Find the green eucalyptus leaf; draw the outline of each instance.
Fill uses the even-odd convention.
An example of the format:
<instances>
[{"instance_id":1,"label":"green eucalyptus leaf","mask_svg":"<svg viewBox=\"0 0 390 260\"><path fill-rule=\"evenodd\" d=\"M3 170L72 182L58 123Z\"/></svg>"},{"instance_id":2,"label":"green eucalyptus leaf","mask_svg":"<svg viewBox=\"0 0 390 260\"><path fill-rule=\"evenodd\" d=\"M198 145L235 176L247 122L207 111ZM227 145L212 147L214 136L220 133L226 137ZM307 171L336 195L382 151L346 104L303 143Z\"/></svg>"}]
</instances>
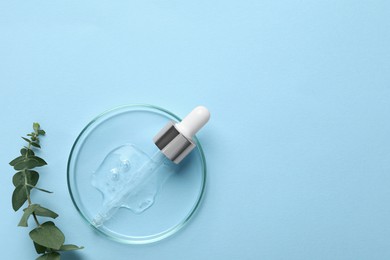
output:
<instances>
[{"instance_id":1,"label":"green eucalyptus leaf","mask_svg":"<svg viewBox=\"0 0 390 260\"><path fill-rule=\"evenodd\" d=\"M57 252L49 252L51 253L46 253L35 259L38 260L60 260L60 254Z\"/></svg>"},{"instance_id":2,"label":"green eucalyptus leaf","mask_svg":"<svg viewBox=\"0 0 390 260\"><path fill-rule=\"evenodd\" d=\"M27 179L27 184L34 186L36 185L39 179L39 176L38 172L30 170L23 170L25 171L20 171L16 173L13 177L13 183L15 187L19 185L24 185ZM25 178L26 175L26 180Z\"/></svg>"},{"instance_id":3,"label":"green eucalyptus leaf","mask_svg":"<svg viewBox=\"0 0 390 260\"><path fill-rule=\"evenodd\" d=\"M25 185L20 185L15 188L15 189L12 196L12 204L14 211L15 211L19 210L22 205L26 202L27 198L27 187L23 186Z\"/></svg>"},{"instance_id":4,"label":"green eucalyptus leaf","mask_svg":"<svg viewBox=\"0 0 390 260\"><path fill-rule=\"evenodd\" d=\"M31 143L31 140L28 139L24 137L21 137L22 139L29 143Z\"/></svg>"},{"instance_id":5,"label":"green eucalyptus leaf","mask_svg":"<svg viewBox=\"0 0 390 260\"><path fill-rule=\"evenodd\" d=\"M14 169L19 171L25 169L26 169L27 165L26 167L26 162L24 158L23 160L18 162L14 165Z\"/></svg>"},{"instance_id":6,"label":"green eucalyptus leaf","mask_svg":"<svg viewBox=\"0 0 390 260\"><path fill-rule=\"evenodd\" d=\"M41 254L46 252L46 247L45 247L34 242L33 241L35 249L38 254Z\"/></svg>"},{"instance_id":7,"label":"green eucalyptus leaf","mask_svg":"<svg viewBox=\"0 0 390 260\"><path fill-rule=\"evenodd\" d=\"M35 242L43 246L57 250L61 249L60 248L63 244L65 240L64 234L55 226L53 222L49 221L44 223L40 226L32 230L29 234L31 239Z\"/></svg>"},{"instance_id":8,"label":"green eucalyptus leaf","mask_svg":"<svg viewBox=\"0 0 390 260\"><path fill-rule=\"evenodd\" d=\"M44 130L40 129L39 131L38 129L38 134L41 135L45 135L46 133Z\"/></svg>"},{"instance_id":9,"label":"green eucalyptus leaf","mask_svg":"<svg viewBox=\"0 0 390 260\"><path fill-rule=\"evenodd\" d=\"M37 142L39 141L37 139L35 142L31 142L31 145L38 148L42 148L41 147Z\"/></svg>"},{"instance_id":10,"label":"green eucalyptus leaf","mask_svg":"<svg viewBox=\"0 0 390 260\"><path fill-rule=\"evenodd\" d=\"M28 225L28 220L30 216L35 210L35 209L40 206L37 204L32 204L23 210L24 212L24 213L18 225L18 226L27 227Z\"/></svg>"},{"instance_id":11,"label":"green eucalyptus leaf","mask_svg":"<svg viewBox=\"0 0 390 260\"><path fill-rule=\"evenodd\" d=\"M34 213L39 216L48 217L50 217L54 219L58 217L58 214L50 210L39 205L37 205L39 206L34 209Z\"/></svg>"},{"instance_id":12,"label":"green eucalyptus leaf","mask_svg":"<svg viewBox=\"0 0 390 260\"><path fill-rule=\"evenodd\" d=\"M32 204L23 210L25 212L24 213L18 225L19 226L27 227L28 225L28 220L30 216L34 213L39 216L49 217L54 218L58 217L58 214L46 208L42 207L38 204Z\"/></svg>"},{"instance_id":13,"label":"green eucalyptus leaf","mask_svg":"<svg viewBox=\"0 0 390 260\"><path fill-rule=\"evenodd\" d=\"M68 244L66 245L62 245L59 250L60 251L71 251L83 249L85 247L80 247L72 244Z\"/></svg>"},{"instance_id":14,"label":"green eucalyptus leaf","mask_svg":"<svg viewBox=\"0 0 390 260\"><path fill-rule=\"evenodd\" d=\"M38 163L37 167L38 167L42 166L47 165L46 161L43 159L37 156L32 156L29 158L36 160Z\"/></svg>"},{"instance_id":15,"label":"green eucalyptus leaf","mask_svg":"<svg viewBox=\"0 0 390 260\"><path fill-rule=\"evenodd\" d=\"M23 171L18 171L20 172L15 173L12 180L13 184L15 187L21 185L23 185L25 182L25 176Z\"/></svg>"},{"instance_id":16,"label":"green eucalyptus leaf","mask_svg":"<svg viewBox=\"0 0 390 260\"><path fill-rule=\"evenodd\" d=\"M27 178L27 184L29 184L33 186L34 186L38 183L39 177L39 173L35 171L31 170L25 170Z\"/></svg>"},{"instance_id":17,"label":"green eucalyptus leaf","mask_svg":"<svg viewBox=\"0 0 390 260\"><path fill-rule=\"evenodd\" d=\"M11 166L15 166L18 162L23 161L25 158L25 156L20 156L14 159L9 163Z\"/></svg>"},{"instance_id":18,"label":"green eucalyptus leaf","mask_svg":"<svg viewBox=\"0 0 390 260\"><path fill-rule=\"evenodd\" d=\"M47 190L34 186L29 185L30 187L38 190L46 193L54 193L52 192Z\"/></svg>"},{"instance_id":19,"label":"green eucalyptus leaf","mask_svg":"<svg viewBox=\"0 0 390 260\"><path fill-rule=\"evenodd\" d=\"M38 131L40 128L40 124L36 122L33 123L33 128L35 132L39 132Z\"/></svg>"},{"instance_id":20,"label":"green eucalyptus leaf","mask_svg":"<svg viewBox=\"0 0 390 260\"><path fill-rule=\"evenodd\" d=\"M32 169L39 166L39 162L36 160L28 157L23 160L19 162L14 165L14 169L20 171L18 170L28 169Z\"/></svg>"},{"instance_id":21,"label":"green eucalyptus leaf","mask_svg":"<svg viewBox=\"0 0 390 260\"><path fill-rule=\"evenodd\" d=\"M23 148L20 150L20 152L22 156L26 156L27 153L27 157L28 156L34 155L34 153L31 149Z\"/></svg>"}]
</instances>

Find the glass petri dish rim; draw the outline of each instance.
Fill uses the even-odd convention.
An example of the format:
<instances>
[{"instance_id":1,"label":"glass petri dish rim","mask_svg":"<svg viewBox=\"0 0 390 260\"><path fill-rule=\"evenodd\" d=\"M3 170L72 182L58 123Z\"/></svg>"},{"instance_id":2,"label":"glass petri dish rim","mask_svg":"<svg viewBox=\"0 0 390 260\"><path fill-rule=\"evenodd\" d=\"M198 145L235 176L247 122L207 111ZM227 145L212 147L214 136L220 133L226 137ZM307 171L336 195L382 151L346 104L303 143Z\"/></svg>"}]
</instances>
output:
<instances>
[{"instance_id":1,"label":"glass petri dish rim","mask_svg":"<svg viewBox=\"0 0 390 260\"><path fill-rule=\"evenodd\" d=\"M105 111L94 118L85 126L77 137L72 146L67 164L67 180L68 190L72 201L76 209L84 221L97 232L112 240L122 243L137 245L148 244L157 242L169 237L176 233L185 226L194 215L199 207L203 199L206 185L207 169L205 156L201 144L195 135L193 139L196 144L201 157L202 167L202 179L201 188L196 202L191 209L189 214L174 226L169 229L162 232L147 236L124 238L111 236L101 230L94 227L80 208L77 203L75 196L72 191L71 184L71 175L70 171L73 156L76 148L86 131L98 120L110 114L126 109L137 110L155 110L167 114L178 121L182 119L168 110L158 106L139 103L141 104L131 104L119 106Z\"/></svg>"}]
</instances>

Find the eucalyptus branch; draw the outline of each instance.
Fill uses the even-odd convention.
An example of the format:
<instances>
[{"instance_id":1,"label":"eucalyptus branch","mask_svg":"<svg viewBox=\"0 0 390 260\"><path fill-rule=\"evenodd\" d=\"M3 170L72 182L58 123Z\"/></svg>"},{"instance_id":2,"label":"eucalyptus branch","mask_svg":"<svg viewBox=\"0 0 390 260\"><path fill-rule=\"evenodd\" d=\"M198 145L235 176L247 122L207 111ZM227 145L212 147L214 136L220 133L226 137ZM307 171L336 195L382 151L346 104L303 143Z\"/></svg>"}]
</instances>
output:
<instances>
[{"instance_id":1,"label":"eucalyptus branch","mask_svg":"<svg viewBox=\"0 0 390 260\"><path fill-rule=\"evenodd\" d=\"M27 134L28 138L22 137L27 143L20 151L20 155L9 163L17 171L14 175L12 180L15 187L12 197L12 205L14 210L17 211L27 202L27 207L23 209L24 212L19 222L18 226L27 227L28 223L29 217L32 216L37 227L31 230L29 234L33 242L37 253L41 254L36 260L60 260L60 251L68 251L81 249L84 247L80 247L71 244L65 245L65 237L61 230L51 221L47 221L41 224L38 217L46 217L54 219L58 217L57 213L38 204L32 203L31 194L31 189L36 189L43 192L53 193L36 186L39 179L39 173L33 169L37 167L41 167L47 164L45 160L35 155L33 148L37 149L41 148L39 137L45 135L45 131L41 129L39 123L33 123L33 133Z\"/></svg>"}]
</instances>

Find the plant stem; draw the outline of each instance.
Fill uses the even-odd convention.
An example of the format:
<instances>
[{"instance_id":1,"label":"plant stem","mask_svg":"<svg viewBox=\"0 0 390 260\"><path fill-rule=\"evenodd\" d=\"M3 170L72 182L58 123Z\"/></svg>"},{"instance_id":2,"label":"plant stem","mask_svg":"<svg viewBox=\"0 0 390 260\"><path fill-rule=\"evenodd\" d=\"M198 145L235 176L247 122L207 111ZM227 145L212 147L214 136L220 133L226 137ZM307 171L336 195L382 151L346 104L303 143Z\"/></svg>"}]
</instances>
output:
<instances>
[{"instance_id":1,"label":"plant stem","mask_svg":"<svg viewBox=\"0 0 390 260\"><path fill-rule=\"evenodd\" d=\"M30 195L30 191L29 190L27 187L28 183L27 176L26 172L24 172L25 184L26 195L27 195L28 206L30 206L32 203ZM34 211L32 214L35 222L37 226L40 226L40 224ZM29 143L27 149L27 151L25 156L27 159L28 155L28 150L31 150L31 143Z\"/></svg>"}]
</instances>

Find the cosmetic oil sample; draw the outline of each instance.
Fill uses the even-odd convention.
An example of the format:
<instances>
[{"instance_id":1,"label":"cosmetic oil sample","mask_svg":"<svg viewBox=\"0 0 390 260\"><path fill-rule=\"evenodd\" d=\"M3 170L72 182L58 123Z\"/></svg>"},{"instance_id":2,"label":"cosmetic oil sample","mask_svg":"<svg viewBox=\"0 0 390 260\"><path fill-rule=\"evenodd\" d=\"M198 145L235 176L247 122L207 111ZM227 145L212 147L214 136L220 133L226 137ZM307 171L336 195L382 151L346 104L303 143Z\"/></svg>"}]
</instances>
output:
<instances>
[{"instance_id":1,"label":"cosmetic oil sample","mask_svg":"<svg viewBox=\"0 0 390 260\"><path fill-rule=\"evenodd\" d=\"M204 107L198 106L179 123L170 122L152 139L158 148L152 157L150 157L140 149L131 144L126 144L116 148L109 153L92 176L92 185L100 191L103 195L103 204L98 213L93 219L92 224L96 227L100 227L107 221L114 216L119 208L127 208L138 215L153 205L156 196L163 183L168 179L171 174L180 174L174 172L176 164L180 163L195 147L192 137L206 124L210 116L210 112ZM159 172L159 167L164 167L164 172Z\"/></svg>"},{"instance_id":2,"label":"cosmetic oil sample","mask_svg":"<svg viewBox=\"0 0 390 260\"><path fill-rule=\"evenodd\" d=\"M154 202L155 197L158 191L163 184L169 177L175 169L175 165L160 152L156 153L151 159L145 153L135 146L131 144L126 144L111 151L105 158L99 167L92 176L92 185L100 191L103 195L103 207L93 221L93 225L98 226L102 225L104 221L112 217L120 207L127 208L138 215L151 206ZM166 168L163 174L157 170L160 166Z\"/></svg>"}]
</instances>

